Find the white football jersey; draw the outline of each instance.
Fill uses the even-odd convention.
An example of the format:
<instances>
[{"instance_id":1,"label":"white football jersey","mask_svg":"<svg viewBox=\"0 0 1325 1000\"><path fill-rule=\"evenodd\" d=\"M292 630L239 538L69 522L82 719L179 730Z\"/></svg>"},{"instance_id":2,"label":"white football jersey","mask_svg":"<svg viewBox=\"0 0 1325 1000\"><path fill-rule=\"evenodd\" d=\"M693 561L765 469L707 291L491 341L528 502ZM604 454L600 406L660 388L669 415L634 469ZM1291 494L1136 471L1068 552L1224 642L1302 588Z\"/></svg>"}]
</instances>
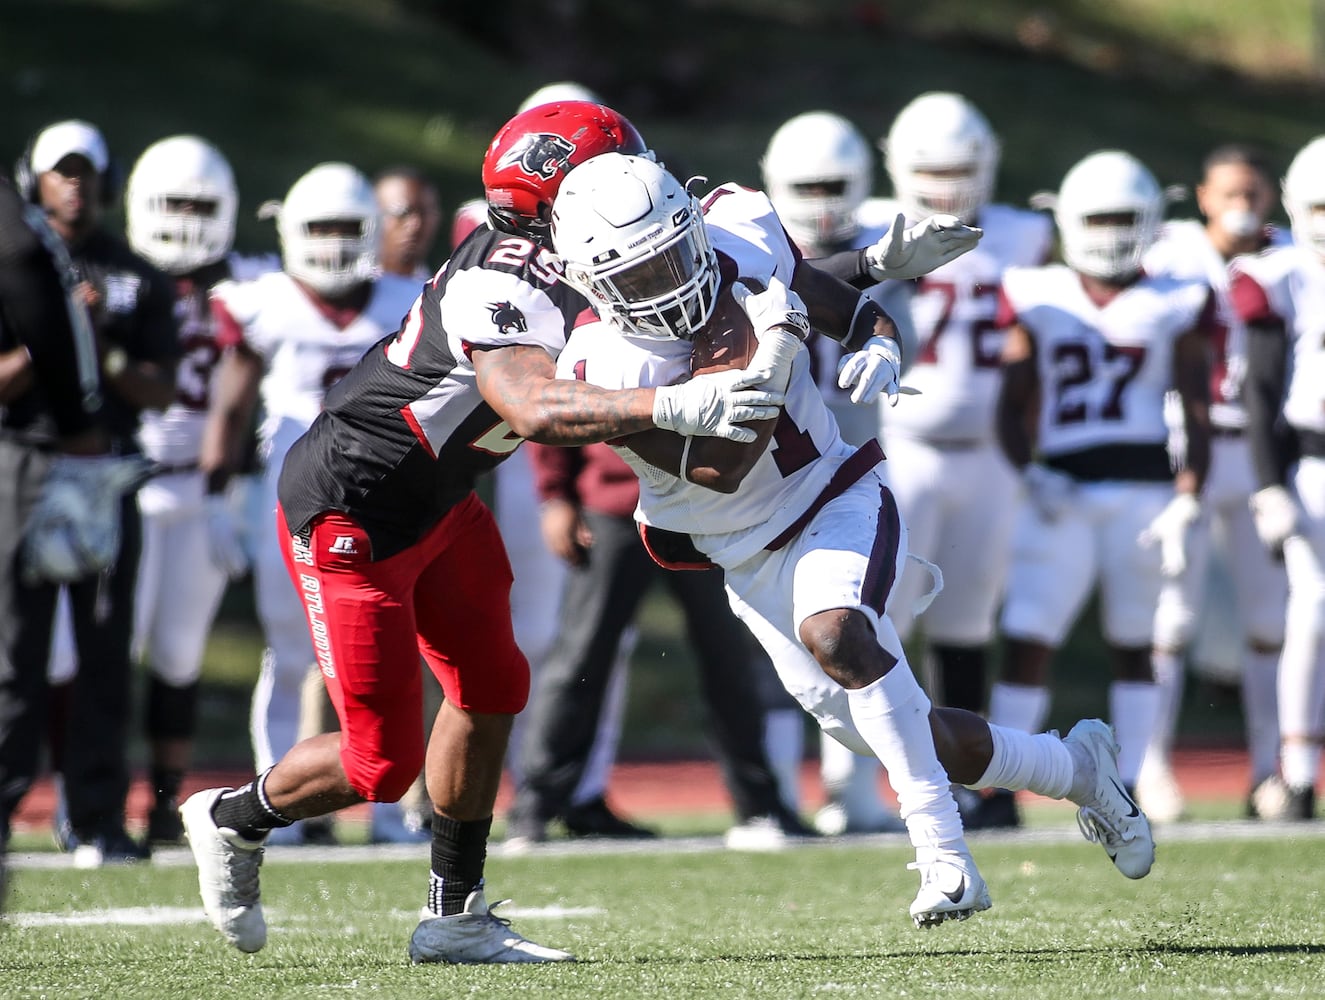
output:
<instances>
[{"instance_id":1,"label":"white football jersey","mask_svg":"<svg viewBox=\"0 0 1325 1000\"><path fill-rule=\"evenodd\" d=\"M973 442L993 440L994 412L1001 381L1000 364L1004 333L995 323L1002 274L1012 266L1034 267L1048 260L1053 238L1052 221L1044 214L993 203L981 210L978 223L985 233L975 248L912 283L891 283L910 290L909 312L918 341L905 382L923 393L913 404L886 410L884 418L888 430L925 440L944 442Z\"/></svg>"},{"instance_id":2,"label":"white football jersey","mask_svg":"<svg viewBox=\"0 0 1325 1000\"><path fill-rule=\"evenodd\" d=\"M269 440L276 426L286 420L308 427L321 411L326 391L347 372L372 345L398 329L417 296L418 286L413 280L388 274L375 279L369 303L343 327L334 322L293 279L283 272L273 272L248 282L226 282L214 288L213 295L238 328L244 344L263 358L266 369L260 388L264 417L260 435Z\"/></svg>"},{"instance_id":3,"label":"white football jersey","mask_svg":"<svg viewBox=\"0 0 1325 1000\"><path fill-rule=\"evenodd\" d=\"M1234 265L1232 298L1241 317L1249 324L1276 318L1284 323L1290 347L1290 358L1287 391L1283 407L1284 418L1296 429L1325 434L1325 264L1312 249L1290 246L1270 249L1259 254L1238 258Z\"/></svg>"},{"instance_id":4,"label":"white football jersey","mask_svg":"<svg viewBox=\"0 0 1325 1000\"><path fill-rule=\"evenodd\" d=\"M627 448L617 449L640 477L640 498L636 518L647 525L691 534L697 547L721 566L735 566L756 553L799 518L828 483L834 471L855 449L842 441L835 422L811 376L808 351L802 349L794 362L784 410L768 447L734 494L719 494L652 467ZM689 377L691 343L628 337L610 322L597 321L576 328L558 360L558 377L580 378L609 390L667 385Z\"/></svg>"},{"instance_id":5,"label":"white football jersey","mask_svg":"<svg viewBox=\"0 0 1325 1000\"><path fill-rule=\"evenodd\" d=\"M164 410L143 410L140 416L139 443L145 455L158 463L169 466L185 466L198 462L203 431L206 423L213 378L220 355L214 321L208 302L209 289L188 279L176 279L175 317L178 324L181 352L176 371L176 400ZM274 255L248 257L232 254L226 259L230 280L245 281L279 268L279 258Z\"/></svg>"},{"instance_id":6,"label":"white football jersey","mask_svg":"<svg viewBox=\"0 0 1325 1000\"><path fill-rule=\"evenodd\" d=\"M1221 327L1211 339L1212 356L1211 419L1217 427L1244 428L1247 420L1245 409L1240 399L1242 381L1245 376L1246 331L1229 300L1229 262L1217 251L1207 236L1204 223L1198 220L1171 220L1162 226L1158 239L1146 252L1143 263L1146 273L1206 282L1214 292L1218 317ZM1272 248L1291 245L1291 235L1278 227L1266 226L1266 235Z\"/></svg>"},{"instance_id":7,"label":"white football jersey","mask_svg":"<svg viewBox=\"0 0 1325 1000\"><path fill-rule=\"evenodd\" d=\"M1011 315L999 318L1020 323L1034 339L1042 395L1038 425L1038 450L1048 457L1114 444L1164 444L1168 435L1163 416L1164 393L1172 386L1174 341L1201 322L1212 293L1205 283L1144 275L1100 307L1087 295L1080 276L1063 264L1034 268L1010 268L1003 277L1003 294Z\"/></svg>"}]
</instances>

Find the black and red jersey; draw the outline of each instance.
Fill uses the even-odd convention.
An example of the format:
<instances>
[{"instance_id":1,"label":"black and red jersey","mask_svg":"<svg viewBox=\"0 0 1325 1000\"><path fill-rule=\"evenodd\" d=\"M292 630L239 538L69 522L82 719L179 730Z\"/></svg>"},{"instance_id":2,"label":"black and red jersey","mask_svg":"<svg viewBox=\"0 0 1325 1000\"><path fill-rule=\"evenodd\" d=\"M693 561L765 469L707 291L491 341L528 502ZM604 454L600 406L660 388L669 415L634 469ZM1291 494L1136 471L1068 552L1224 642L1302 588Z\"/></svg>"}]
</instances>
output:
<instances>
[{"instance_id":1,"label":"black and red jersey","mask_svg":"<svg viewBox=\"0 0 1325 1000\"><path fill-rule=\"evenodd\" d=\"M344 512L362 525L372 541L374 559L384 559L412 545L474 487L478 476L503 461L522 442L480 394L471 361L472 351L516 345L542 346L554 359L563 348L575 319L589 304L560 280L555 256L530 241L484 228L475 230L422 291L398 332L371 347L357 365L327 393L324 410L287 455L279 480L279 498L291 531L301 532L317 514L329 510Z\"/></svg>"}]
</instances>

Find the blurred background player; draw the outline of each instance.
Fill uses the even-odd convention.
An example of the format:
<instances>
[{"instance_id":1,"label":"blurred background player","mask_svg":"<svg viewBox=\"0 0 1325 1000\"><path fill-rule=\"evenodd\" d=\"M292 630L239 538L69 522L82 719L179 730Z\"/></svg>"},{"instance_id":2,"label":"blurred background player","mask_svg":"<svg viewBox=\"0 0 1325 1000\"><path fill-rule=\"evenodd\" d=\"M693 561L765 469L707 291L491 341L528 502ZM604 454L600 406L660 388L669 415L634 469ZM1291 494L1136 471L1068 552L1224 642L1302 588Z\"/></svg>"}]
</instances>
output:
<instances>
[{"instance_id":1,"label":"blurred background player","mask_svg":"<svg viewBox=\"0 0 1325 1000\"><path fill-rule=\"evenodd\" d=\"M182 135L159 140L142 153L130 175L125 196L128 240L135 251L174 278L181 351L174 402L162 412L145 412L138 438L145 454L157 464L157 475L139 490L138 501L143 520L143 544L135 606L134 651L149 668L144 723L150 749L150 776L154 799L148 818L147 836L149 843L179 843L184 835L176 806L181 784L191 760L197 716L198 681L207 638L228 580L246 573L249 561L242 542L240 517L227 494L208 492L198 463L214 373L220 354L209 299L211 288L225 279L243 280L275 267L275 260L232 255L238 197L231 166L217 148L196 136Z\"/></svg>"},{"instance_id":2,"label":"blurred background player","mask_svg":"<svg viewBox=\"0 0 1325 1000\"><path fill-rule=\"evenodd\" d=\"M1223 653L1232 660L1240 685L1252 777L1246 813L1273 819L1283 806L1283 786L1278 774L1279 731L1276 687L1288 583L1282 562L1275 560L1257 537L1248 501L1257 486L1245 430L1247 418L1240 392L1246 366L1246 332L1229 301L1229 264L1235 257L1290 243L1288 234L1266 222L1275 202L1274 176L1263 153L1244 145L1222 145L1208 154L1195 193L1202 220L1169 220L1143 259L1145 272L1206 281L1215 293L1220 319L1219 335L1211 338L1211 469L1202 494L1205 514L1191 536L1186 572L1165 581L1156 613L1154 669L1162 699L1156 737L1148 750L1138 779L1137 798L1153 821L1170 821L1180 817L1185 803L1169 761L1183 695L1184 659L1204 627L1211 640L1227 647L1230 627L1237 642ZM1232 587L1215 588L1211 577L1217 566ZM1225 589L1234 595L1233 608L1215 598Z\"/></svg>"},{"instance_id":3,"label":"blurred background player","mask_svg":"<svg viewBox=\"0 0 1325 1000\"><path fill-rule=\"evenodd\" d=\"M381 213L381 231L378 262L382 272L424 281L431 277L438 262L432 256L442 217L440 199L435 185L418 168L400 165L379 172L374 179L374 190Z\"/></svg>"},{"instance_id":4,"label":"blurred background player","mask_svg":"<svg viewBox=\"0 0 1325 1000\"><path fill-rule=\"evenodd\" d=\"M104 225L104 212L118 198L120 179L101 131L85 121L69 120L50 125L35 136L15 169L19 193L44 210L49 224L66 246L79 280L74 292L90 312L100 354L106 394L105 420L115 454L139 455L136 436L141 411L169 407L175 396L175 369L180 350L172 279L134 252ZM124 809L129 786L128 750L134 598L141 548L141 520L134 496L126 496L121 506L121 547L114 565L66 586L75 653L68 661L78 674L52 686L50 732L53 769L60 774L68 821L57 830L59 846L75 850L75 863L85 866L142 859L150 852L126 833Z\"/></svg>"},{"instance_id":5,"label":"blurred background player","mask_svg":"<svg viewBox=\"0 0 1325 1000\"><path fill-rule=\"evenodd\" d=\"M0 909L3 913L8 880L7 855L13 814L35 778L46 723L47 660L51 631L52 587L40 581L65 577L44 559L34 559L44 548L37 543L46 512L60 513L55 501L65 492L101 499L99 526L110 531L109 542L96 523L85 523L88 533L51 540L82 542L72 547L57 544L47 554L75 557L64 569L79 574L115 557L114 531L119 519L119 493L104 476L125 463L105 455L110 440L102 424L104 400L97 347L86 308L72 294L77 278L63 245L46 222L45 214L0 178L0 521L5 527L0 542L0 661L7 665L0 673Z\"/></svg>"},{"instance_id":6,"label":"blurred background player","mask_svg":"<svg viewBox=\"0 0 1325 1000\"><path fill-rule=\"evenodd\" d=\"M908 526L911 552L939 566L944 586L922 616L928 651L924 661L929 690L939 704L981 713L987 710L987 654L1005 584L1020 484L997 443L994 412L999 389L1003 333L995 324L1002 273L1010 266L1036 266L1049 260L1053 242L1052 222L1042 214L993 202L1001 153L1000 143L984 115L964 96L946 91L921 94L902 109L880 143L896 201L870 207L889 216L900 209L909 223L934 213L951 213L985 234L976 249L897 290L887 303L891 313L908 311L916 330L917 348L907 381L924 394L924 404L880 410L882 439L895 474L889 479ZM904 570L890 614L905 641L916 624L912 609L930 581L921 566L913 562ZM968 827L998 823L968 791L957 792Z\"/></svg>"},{"instance_id":7,"label":"blurred background player","mask_svg":"<svg viewBox=\"0 0 1325 1000\"><path fill-rule=\"evenodd\" d=\"M366 177L346 163L323 163L295 182L277 211L283 269L245 282L224 282L212 291L217 337L224 350L201 460L211 493L222 491L236 467L256 403L261 398L260 456L263 464L254 571L257 609L266 645L251 709L251 733L257 770L267 769L295 744L299 729L302 684L315 658L302 605L285 569L275 528L276 483L286 451L320 413L324 395L371 345L396 328L418 294L417 281L375 271L380 225L376 196ZM326 826L282 830L275 842L292 843L325 837ZM394 805L381 816L380 826L399 816ZM385 828L369 834L383 839Z\"/></svg>"},{"instance_id":8,"label":"blurred background player","mask_svg":"<svg viewBox=\"0 0 1325 1000\"><path fill-rule=\"evenodd\" d=\"M826 257L839 251L871 246L885 235L888 226L864 222L861 209L873 190L874 156L864 135L847 119L828 111L812 111L790 118L775 131L760 162L765 189L788 234L806 258ZM875 758L857 757L835 740L820 738L820 771L828 801L813 822L825 834L901 830L901 820L882 804L879 793L879 768ZM766 741L769 757L780 779L784 802L793 812L799 809L800 767L803 755L804 713L771 673L763 672L760 689L768 708ZM844 350L835 340L815 334L809 342L817 382L846 442L859 445L877 436L877 418L872 408L853 405L849 393L837 385L837 372ZM906 358L914 357L914 336L905 299L897 300L898 281L877 285L869 294L884 304L897 325Z\"/></svg>"},{"instance_id":9,"label":"blurred background player","mask_svg":"<svg viewBox=\"0 0 1325 1000\"><path fill-rule=\"evenodd\" d=\"M1293 159L1283 181L1283 200L1291 221L1295 246L1272 247L1236 260L1230 296L1248 335L1245 396L1248 418L1247 429L1257 488L1251 500L1256 530L1265 547L1284 561L1289 590L1278 686L1282 773L1287 787L1286 817L1303 820L1315 817L1315 791L1325 733L1325 521L1325 309L1325 135L1310 141Z\"/></svg>"},{"instance_id":10,"label":"blurred background player","mask_svg":"<svg viewBox=\"0 0 1325 1000\"><path fill-rule=\"evenodd\" d=\"M1067 172L1057 196L1055 214L1065 264L1010 269L1004 274L999 324L1008 328L997 414L998 437L1008 459L1021 473L1027 494L1017 519L1001 626L1006 639L1002 678L991 693L990 723L1030 732L1041 729L1049 711L1051 661L1096 583L1100 591L1102 632L1114 663L1108 708L1119 746L1119 770L1124 784L1133 788L1158 719L1160 695L1150 666L1154 611L1164 577L1181 571L1186 537L1200 511L1199 494L1209 465L1208 340L1214 320L1213 298L1206 282L1151 276L1141 269L1142 256L1157 235L1165 199L1151 172L1127 153L1106 151L1089 155ZM1175 475L1170 468L1162 402L1170 387L1179 393L1188 434L1187 466ZM1018 821L1010 792L989 797L1006 826Z\"/></svg>"}]
</instances>

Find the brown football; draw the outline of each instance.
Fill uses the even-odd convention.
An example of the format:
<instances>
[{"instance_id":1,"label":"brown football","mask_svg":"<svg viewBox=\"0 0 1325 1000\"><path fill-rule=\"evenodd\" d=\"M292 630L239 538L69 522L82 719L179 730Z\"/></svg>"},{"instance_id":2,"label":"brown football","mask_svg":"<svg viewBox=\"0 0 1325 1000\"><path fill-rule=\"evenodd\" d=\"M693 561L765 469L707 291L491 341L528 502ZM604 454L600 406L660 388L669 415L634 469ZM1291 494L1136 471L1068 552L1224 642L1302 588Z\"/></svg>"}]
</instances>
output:
<instances>
[{"instance_id":1,"label":"brown football","mask_svg":"<svg viewBox=\"0 0 1325 1000\"><path fill-rule=\"evenodd\" d=\"M746 368L758 345L757 338L747 315L733 297L729 285L724 285L720 290L712 317L693 343L691 358L691 374L695 375ZM741 279L752 291L762 291L762 285L753 279Z\"/></svg>"}]
</instances>

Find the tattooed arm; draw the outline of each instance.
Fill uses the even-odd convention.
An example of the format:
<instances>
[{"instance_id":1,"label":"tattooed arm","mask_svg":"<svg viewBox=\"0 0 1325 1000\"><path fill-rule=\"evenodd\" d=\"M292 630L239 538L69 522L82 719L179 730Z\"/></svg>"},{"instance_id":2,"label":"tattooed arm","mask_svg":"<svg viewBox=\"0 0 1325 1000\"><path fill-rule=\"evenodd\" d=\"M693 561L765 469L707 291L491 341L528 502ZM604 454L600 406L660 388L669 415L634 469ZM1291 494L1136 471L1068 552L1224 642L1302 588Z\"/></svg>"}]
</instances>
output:
<instances>
[{"instance_id":1,"label":"tattooed arm","mask_svg":"<svg viewBox=\"0 0 1325 1000\"><path fill-rule=\"evenodd\" d=\"M556 363L544 348L515 344L508 347L474 350L472 360L481 394L518 436L530 441L552 445L574 445L594 443L654 427L654 388L610 391L580 381L556 379Z\"/></svg>"}]
</instances>

